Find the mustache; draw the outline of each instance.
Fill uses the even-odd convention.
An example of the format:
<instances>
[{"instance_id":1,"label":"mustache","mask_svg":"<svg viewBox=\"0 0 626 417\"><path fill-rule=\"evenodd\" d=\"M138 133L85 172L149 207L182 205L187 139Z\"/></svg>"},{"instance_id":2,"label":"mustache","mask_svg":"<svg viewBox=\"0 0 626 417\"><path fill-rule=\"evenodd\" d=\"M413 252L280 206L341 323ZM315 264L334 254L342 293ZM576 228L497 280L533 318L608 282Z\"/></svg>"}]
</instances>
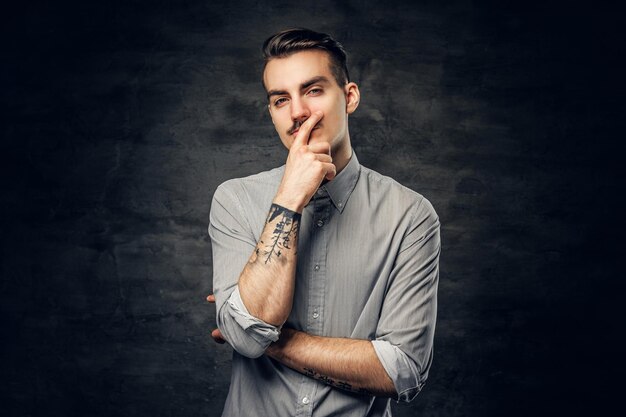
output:
<instances>
[{"instance_id":1,"label":"mustache","mask_svg":"<svg viewBox=\"0 0 626 417\"><path fill-rule=\"evenodd\" d=\"M287 134L289 135L293 135L294 132L299 129L306 120L305 121L299 122L300 121L295 121L293 125L288 129ZM314 126L312 130L317 128L322 127L322 125L321 121Z\"/></svg>"}]
</instances>

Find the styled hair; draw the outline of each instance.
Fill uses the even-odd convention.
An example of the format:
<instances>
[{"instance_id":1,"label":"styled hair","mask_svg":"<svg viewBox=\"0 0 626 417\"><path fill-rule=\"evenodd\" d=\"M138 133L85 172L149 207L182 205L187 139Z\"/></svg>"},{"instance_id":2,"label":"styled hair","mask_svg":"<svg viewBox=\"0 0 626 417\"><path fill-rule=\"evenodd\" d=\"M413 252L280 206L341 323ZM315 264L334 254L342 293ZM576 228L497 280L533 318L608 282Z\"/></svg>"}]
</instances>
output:
<instances>
[{"instance_id":1,"label":"styled hair","mask_svg":"<svg viewBox=\"0 0 626 417\"><path fill-rule=\"evenodd\" d=\"M349 75L347 67L347 55L342 45L327 34L317 32L303 28L291 28L279 32L269 37L263 44L264 65L263 70L269 61L276 58L285 58L297 52L315 49L325 51L328 53L330 60L330 68L333 75L339 86L342 87L349 82Z\"/></svg>"}]
</instances>

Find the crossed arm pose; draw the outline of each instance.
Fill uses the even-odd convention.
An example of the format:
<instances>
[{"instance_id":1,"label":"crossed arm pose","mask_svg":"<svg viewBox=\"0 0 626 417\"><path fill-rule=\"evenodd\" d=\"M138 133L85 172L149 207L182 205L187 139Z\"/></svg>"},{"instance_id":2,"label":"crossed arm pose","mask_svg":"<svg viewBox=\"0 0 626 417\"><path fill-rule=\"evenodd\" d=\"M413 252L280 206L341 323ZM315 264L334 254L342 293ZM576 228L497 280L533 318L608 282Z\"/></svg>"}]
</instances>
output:
<instances>
[{"instance_id":1,"label":"crossed arm pose","mask_svg":"<svg viewBox=\"0 0 626 417\"><path fill-rule=\"evenodd\" d=\"M283 326L291 312L295 285L295 276L297 260L298 235L301 213L324 179L331 180L337 174L330 155L330 144L326 142L308 144L310 132L323 116L320 112L315 112L301 125L290 149L286 164L285 172L268 214L261 236L239 278L238 287L241 300L250 314L274 326ZM336 387L351 391L383 396L396 396L396 391L393 383L380 362L370 341L345 338L320 337L291 329L283 328L279 339L265 350L266 355L297 371ZM214 339L222 344L226 339L218 328L211 333ZM214 295L210 295L207 300L215 303Z\"/></svg>"}]
</instances>

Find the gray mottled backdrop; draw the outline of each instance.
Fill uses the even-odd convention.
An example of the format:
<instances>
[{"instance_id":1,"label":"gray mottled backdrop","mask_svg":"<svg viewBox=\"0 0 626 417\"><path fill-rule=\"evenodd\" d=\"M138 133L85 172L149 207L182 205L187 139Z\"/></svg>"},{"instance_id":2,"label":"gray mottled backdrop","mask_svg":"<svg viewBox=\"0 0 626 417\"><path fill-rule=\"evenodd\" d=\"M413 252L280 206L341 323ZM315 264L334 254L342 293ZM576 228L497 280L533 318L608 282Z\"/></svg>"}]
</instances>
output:
<instances>
[{"instance_id":1,"label":"gray mottled backdrop","mask_svg":"<svg viewBox=\"0 0 626 417\"><path fill-rule=\"evenodd\" d=\"M212 287L210 242L206 232L212 192L222 181L281 165L287 155L271 125L260 80L260 44L269 34L288 26L304 26L331 33L348 48L352 78L361 86L362 104L351 121L352 142L362 163L420 192L432 201L441 218L443 245L435 361L425 389L412 404L393 404L398 416L604 415L619 390L614 383L622 331L612 320L622 310L623 272L617 269L619 226L623 200L617 166L623 112L618 28L625 20L615 10L586 7L513 5L505 2L316 1L304 4L289 2L129 1L118 2L28 3L2 14L2 167L0 416L219 416L229 386L230 347L215 345L209 337L216 313L204 300Z\"/></svg>"}]
</instances>

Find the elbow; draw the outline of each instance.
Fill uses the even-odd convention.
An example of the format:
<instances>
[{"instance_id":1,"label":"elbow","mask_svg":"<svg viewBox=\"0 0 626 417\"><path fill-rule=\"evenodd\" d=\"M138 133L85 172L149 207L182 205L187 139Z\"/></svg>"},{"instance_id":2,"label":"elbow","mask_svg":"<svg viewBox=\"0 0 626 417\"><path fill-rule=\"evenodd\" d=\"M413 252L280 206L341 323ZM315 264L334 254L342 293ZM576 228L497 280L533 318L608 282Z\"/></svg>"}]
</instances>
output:
<instances>
[{"instance_id":1,"label":"elbow","mask_svg":"<svg viewBox=\"0 0 626 417\"><path fill-rule=\"evenodd\" d=\"M414 400L417 395L421 390L422 386L421 384L415 387L407 388L399 388L395 386L394 382L389 378L387 382L384 386L379 387L379 392L375 395L389 398L394 400L398 402L408 403Z\"/></svg>"},{"instance_id":2,"label":"elbow","mask_svg":"<svg viewBox=\"0 0 626 417\"><path fill-rule=\"evenodd\" d=\"M411 388L411 389L404 391L400 393L395 393L395 399L399 402L409 403L414 400L421 390L421 386L419 387Z\"/></svg>"},{"instance_id":3,"label":"elbow","mask_svg":"<svg viewBox=\"0 0 626 417\"><path fill-rule=\"evenodd\" d=\"M425 383L427 377L427 373L419 374L419 379L416 385L412 387L405 389L400 392L394 392L395 399L399 402L409 403L414 400L421 391Z\"/></svg>"},{"instance_id":4,"label":"elbow","mask_svg":"<svg viewBox=\"0 0 626 417\"><path fill-rule=\"evenodd\" d=\"M397 346L391 344L390 342L382 340L376 340L371 343L373 343L379 360L387 375L385 384L381 387L381 391L384 395L394 399L398 402L411 402L421 390L428 375L428 369L430 366L430 359L424 369L421 369L416 362Z\"/></svg>"},{"instance_id":5,"label":"elbow","mask_svg":"<svg viewBox=\"0 0 626 417\"><path fill-rule=\"evenodd\" d=\"M219 327L222 334L223 334L226 341L236 352L245 357L255 359L263 355L271 342L262 343L249 336L243 329L227 329L227 327Z\"/></svg>"},{"instance_id":6,"label":"elbow","mask_svg":"<svg viewBox=\"0 0 626 417\"><path fill-rule=\"evenodd\" d=\"M217 317L217 325L225 339L236 352L241 355L248 358L255 359L263 355L268 347L272 342L272 338L256 333L251 328L245 329L227 312L221 309Z\"/></svg>"}]
</instances>

